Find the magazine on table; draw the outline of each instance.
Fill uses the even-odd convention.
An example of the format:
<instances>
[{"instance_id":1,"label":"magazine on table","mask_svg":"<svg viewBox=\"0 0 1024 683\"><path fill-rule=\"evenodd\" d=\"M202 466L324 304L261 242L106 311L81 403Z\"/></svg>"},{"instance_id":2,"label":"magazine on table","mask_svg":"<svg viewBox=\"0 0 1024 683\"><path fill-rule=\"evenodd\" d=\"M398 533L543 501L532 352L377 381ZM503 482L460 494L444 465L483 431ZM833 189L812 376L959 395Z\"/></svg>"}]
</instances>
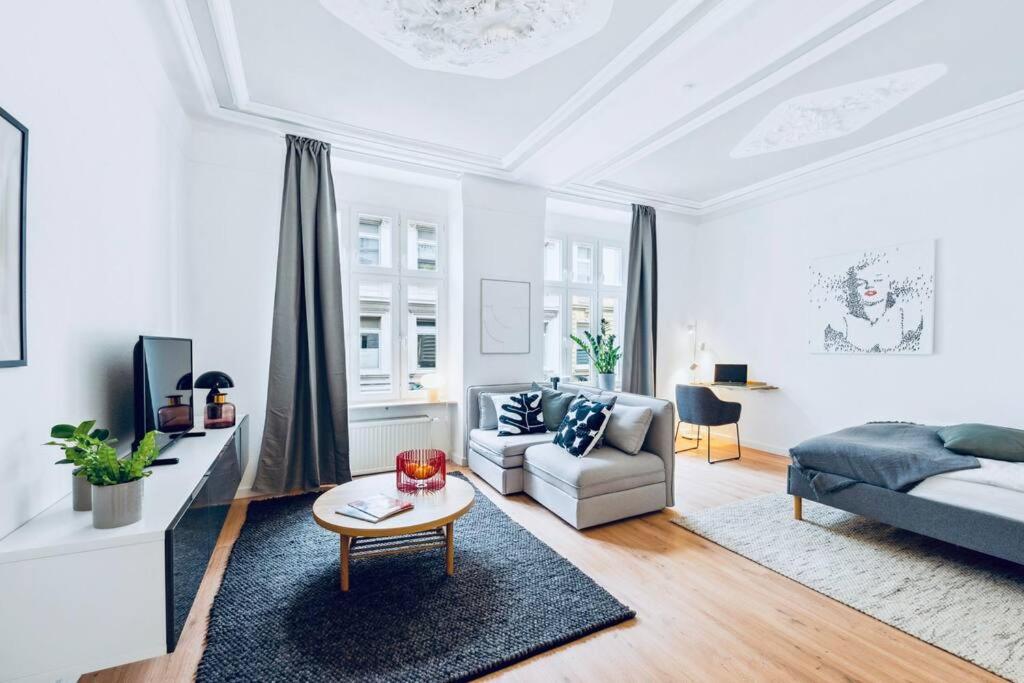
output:
<instances>
[{"instance_id":1,"label":"magazine on table","mask_svg":"<svg viewBox=\"0 0 1024 683\"><path fill-rule=\"evenodd\" d=\"M412 503L382 494L367 497L367 498L350 501L345 507L336 509L336 513L371 522L378 522L400 513L410 510L414 507Z\"/></svg>"}]
</instances>

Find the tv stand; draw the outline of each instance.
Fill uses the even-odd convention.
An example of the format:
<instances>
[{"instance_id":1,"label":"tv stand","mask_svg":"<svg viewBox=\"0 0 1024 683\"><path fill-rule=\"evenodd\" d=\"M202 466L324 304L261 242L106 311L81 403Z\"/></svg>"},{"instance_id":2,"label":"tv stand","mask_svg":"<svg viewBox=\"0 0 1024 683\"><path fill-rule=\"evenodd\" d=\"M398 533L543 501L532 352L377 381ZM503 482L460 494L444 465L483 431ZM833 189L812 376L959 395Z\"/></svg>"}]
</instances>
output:
<instances>
[{"instance_id":1,"label":"tv stand","mask_svg":"<svg viewBox=\"0 0 1024 683\"><path fill-rule=\"evenodd\" d=\"M115 529L93 529L91 512L73 512L70 493L0 540L0 610L3 636L0 640L0 680L76 680L80 674L173 652L246 466L248 421L242 416L235 427L211 432L208 438L179 442L172 454L181 461L173 467L155 467L145 480L141 521ZM54 647L54 634L75 634ZM110 590L82 590L85 586L117 586Z\"/></svg>"}]
</instances>

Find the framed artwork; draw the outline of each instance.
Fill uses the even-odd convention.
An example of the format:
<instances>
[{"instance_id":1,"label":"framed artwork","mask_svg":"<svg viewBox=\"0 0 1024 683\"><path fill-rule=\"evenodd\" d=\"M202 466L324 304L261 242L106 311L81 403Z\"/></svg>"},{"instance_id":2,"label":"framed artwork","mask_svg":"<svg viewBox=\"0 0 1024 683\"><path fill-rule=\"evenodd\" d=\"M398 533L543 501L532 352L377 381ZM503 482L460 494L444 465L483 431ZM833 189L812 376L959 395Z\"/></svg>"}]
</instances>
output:
<instances>
[{"instance_id":1,"label":"framed artwork","mask_svg":"<svg viewBox=\"0 0 1024 683\"><path fill-rule=\"evenodd\" d=\"M531 326L530 328L531 284L527 282L486 279L481 279L481 354L530 354Z\"/></svg>"},{"instance_id":2,"label":"framed artwork","mask_svg":"<svg viewBox=\"0 0 1024 683\"><path fill-rule=\"evenodd\" d=\"M23 366L27 364L26 307L26 199L28 129L4 110L0 108L0 367Z\"/></svg>"},{"instance_id":3,"label":"framed artwork","mask_svg":"<svg viewBox=\"0 0 1024 683\"><path fill-rule=\"evenodd\" d=\"M809 310L809 348L812 353L838 354L929 354L933 352L935 276L935 240L925 240L816 259L810 265Z\"/></svg>"}]
</instances>

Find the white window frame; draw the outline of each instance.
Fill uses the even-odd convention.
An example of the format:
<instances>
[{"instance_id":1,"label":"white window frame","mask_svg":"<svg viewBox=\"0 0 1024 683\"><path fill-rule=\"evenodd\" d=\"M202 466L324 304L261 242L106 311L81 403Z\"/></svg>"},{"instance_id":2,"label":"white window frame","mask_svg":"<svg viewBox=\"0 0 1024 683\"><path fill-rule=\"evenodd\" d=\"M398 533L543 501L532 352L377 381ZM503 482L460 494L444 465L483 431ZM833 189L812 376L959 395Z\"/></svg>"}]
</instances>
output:
<instances>
[{"instance_id":1,"label":"white window frame","mask_svg":"<svg viewBox=\"0 0 1024 683\"><path fill-rule=\"evenodd\" d=\"M349 377L349 395L352 406L427 399L427 389L410 390L408 377L418 370L410 358L410 345L415 344L416 329L410 329L409 312L409 287L418 285L436 288L438 297L436 327L436 367L432 372L445 376L448 365L447 332L447 234L445 222L437 215L423 211L359 204L339 209L339 222L347 232L340 241L342 247L340 256L346 287L346 319ZM384 335L388 334L389 350L381 349L382 359L386 352L390 368L391 383L387 392L363 392L361 385L360 359L361 337L359 288L361 283L385 283L390 284L392 303L390 330L382 332L381 347L385 345ZM387 216L391 221L391 267L359 265L359 215ZM408 229L411 223L428 223L437 226L438 246L438 267L436 271L421 271L408 267Z\"/></svg>"},{"instance_id":2,"label":"white window frame","mask_svg":"<svg viewBox=\"0 0 1024 683\"><path fill-rule=\"evenodd\" d=\"M398 274L401 263L400 249L396 249L395 241L395 234L399 233L404 236L398 211L384 207L365 205L353 205L349 213L348 224L348 242L350 246L350 254L348 266L353 273L370 273L378 275L393 274ZM389 219L391 223L391 262L391 266L375 266L358 263L359 249L359 219L360 215L366 215Z\"/></svg>"},{"instance_id":3,"label":"white window frame","mask_svg":"<svg viewBox=\"0 0 1024 683\"><path fill-rule=\"evenodd\" d=\"M626 246L624 241L609 239L599 239L589 236L558 233L547 233L544 240L559 240L562 244L562 269L563 279L559 281L545 280L545 295L556 295L560 297L562 310L560 366L555 374L571 382L573 362L576 345L569 338L572 316L572 294L585 294L591 298L591 332L596 335L599 330L604 298L616 298L615 318L612 322L618 345L622 344L627 277L626 264ZM585 244L591 247L593 275L592 283L579 283L574 280L573 263L573 254L576 244ZM621 257L620 269L622 285L604 285L603 251L605 247L613 247L619 250ZM596 371L591 361L589 371L591 384L596 384ZM616 385L621 387L621 360L616 373Z\"/></svg>"}]
</instances>

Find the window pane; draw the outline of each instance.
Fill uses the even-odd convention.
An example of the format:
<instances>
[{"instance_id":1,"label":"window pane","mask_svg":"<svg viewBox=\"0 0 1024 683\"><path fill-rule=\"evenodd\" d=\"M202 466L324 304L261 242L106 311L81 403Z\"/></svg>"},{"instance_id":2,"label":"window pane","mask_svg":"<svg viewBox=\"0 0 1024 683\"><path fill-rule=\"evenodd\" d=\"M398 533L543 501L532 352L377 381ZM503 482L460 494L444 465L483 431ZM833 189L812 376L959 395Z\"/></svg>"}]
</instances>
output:
<instances>
[{"instance_id":1,"label":"window pane","mask_svg":"<svg viewBox=\"0 0 1024 683\"><path fill-rule=\"evenodd\" d=\"M601 318L600 323L607 321L610 334L614 334L618 335L618 324L617 320L618 310L618 298L606 296L602 298Z\"/></svg>"},{"instance_id":2,"label":"window pane","mask_svg":"<svg viewBox=\"0 0 1024 683\"><path fill-rule=\"evenodd\" d=\"M622 249L618 247L602 246L602 283L609 286L621 286L624 284L623 271L623 258Z\"/></svg>"},{"instance_id":3,"label":"window pane","mask_svg":"<svg viewBox=\"0 0 1024 683\"><path fill-rule=\"evenodd\" d=\"M563 242L559 239L548 238L545 240L544 255L545 280L552 281L563 281Z\"/></svg>"},{"instance_id":4,"label":"window pane","mask_svg":"<svg viewBox=\"0 0 1024 683\"><path fill-rule=\"evenodd\" d=\"M408 356L408 389L414 392L424 388L421 380L425 374L435 372L438 367L438 308L439 290L437 286L429 285L409 285L407 289L407 322L409 333Z\"/></svg>"},{"instance_id":5,"label":"window pane","mask_svg":"<svg viewBox=\"0 0 1024 683\"><path fill-rule=\"evenodd\" d=\"M376 283L360 282L359 291L359 391L363 393L389 393L392 387L391 360L391 335L392 291L390 283Z\"/></svg>"},{"instance_id":6,"label":"window pane","mask_svg":"<svg viewBox=\"0 0 1024 683\"><path fill-rule=\"evenodd\" d=\"M557 294L546 294L544 298L544 316L543 321L544 343L544 372L546 378L562 375L561 360L563 344L563 331L562 298Z\"/></svg>"},{"instance_id":7,"label":"window pane","mask_svg":"<svg viewBox=\"0 0 1024 683\"><path fill-rule=\"evenodd\" d=\"M572 280L577 283L588 284L593 283L594 279L594 272L593 255L594 249L592 245L583 243L573 243L572 257L573 265L572 269L573 275Z\"/></svg>"},{"instance_id":8,"label":"window pane","mask_svg":"<svg viewBox=\"0 0 1024 683\"><path fill-rule=\"evenodd\" d=\"M358 241L357 254L358 265L391 268L390 246L391 234L391 218L384 216L377 216L366 214L359 214L357 220Z\"/></svg>"},{"instance_id":9,"label":"window pane","mask_svg":"<svg viewBox=\"0 0 1024 683\"><path fill-rule=\"evenodd\" d=\"M439 240L439 230L436 224L410 220L407 224L406 266L409 270L435 272L438 270Z\"/></svg>"},{"instance_id":10,"label":"window pane","mask_svg":"<svg viewBox=\"0 0 1024 683\"><path fill-rule=\"evenodd\" d=\"M571 298L571 326L572 334L585 340L584 332L593 330L592 311L592 298L587 295L574 294ZM589 383L591 376L590 359L586 352L573 342L572 348L573 350L570 369L572 378L574 382Z\"/></svg>"}]
</instances>

